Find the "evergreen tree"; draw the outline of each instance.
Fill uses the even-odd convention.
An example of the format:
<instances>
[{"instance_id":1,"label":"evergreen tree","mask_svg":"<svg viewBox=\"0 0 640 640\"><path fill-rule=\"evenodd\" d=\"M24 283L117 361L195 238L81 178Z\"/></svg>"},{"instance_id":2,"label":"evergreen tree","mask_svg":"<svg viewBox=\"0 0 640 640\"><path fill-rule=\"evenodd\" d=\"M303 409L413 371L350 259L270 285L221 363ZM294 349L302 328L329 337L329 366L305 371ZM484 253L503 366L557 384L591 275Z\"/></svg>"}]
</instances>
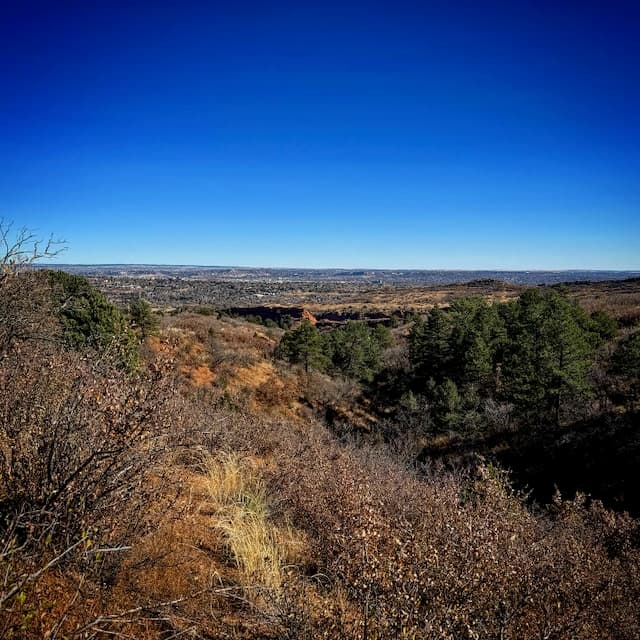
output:
<instances>
[{"instance_id":1,"label":"evergreen tree","mask_svg":"<svg viewBox=\"0 0 640 640\"><path fill-rule=\"evenodd\" d=\"M554 291L544 292L532 289L523 293L519 300L512 304L507 322L507 340L503 371L506 395L523 411L542 419L552 417L557 425L560 421L562 409L567 398L588 389L587 375L594 349L587 328L589 320L582 309Z\"/></svg>"},{"instance_id":2,"label":"evergreen tree","mask_svg":"<svg viewBox=\"0 0 640 640\"><path fill-rule=\"evenodd\" d=\"M138 342L124 314L111 303L86 278L60 271L50 271L49 276L53 292L54 307L62 324L65 338L69 345L75 348L92 348L102 351L109 350L120 365L131 370L137 368L139 356Z\"/></svg>"},{"instance_id":3,"label":"evergreen tree","mask_svg":"<svg viewBox=\"0 0 640 640\"><path fill-rule=\"evenodd\" d=\"M128 313L133 328L137 330L142 338L147 337L154 334L158 328L158 319L153 312L150 304L142 298L138 298L130 303Z\"/></svg>"},{"instance_id":4,"label":"evergreen tree","mask_svg":"<svg viewBox=\"0 0 640 640\"><path fill-rule=\"evenodd\" d=\"M640 331L636 331L620 343L613 355L612 362L614 372L623 376L629 380L629 395L632 407L635 402L640 398Z\"/></svg>"},{"instance_id":5,"label":"evergreen tree","mask_svg":"<svg viewBox=\"0 0 640 640\"><path fill-rule=\"evenodd\" d=\"M386 327L378 326L372 329L363 322L348 322L346 325L326 335L327 351L330 355L334 367L345 376L365 381L370 382L382 367L382 356L384 349L390 344L390 334Z\"/></svg>"},{"instance_id":6,"label":"evergreen tree","mask_svg":"<svg viewBox=\"0 0 640 640\"><path fill-rule=\"evenodd\" d=\"M449 379L445 379L442 383L436 386L433 394L432 413L435 426L440 431L454 431L458 427L461 416L460 412L462 403L462 400L455 382Z\"/></svg>"},{"instance_id":7,"label":"evergreen tree","mask_svg":"<svg viewBox=\"0 0 640 640\"><path fill-rule=\"evenodd\" d=\"M612 339L617 335L618 329L618 324L616 320L604 311L596 311L591 314L589 326L590 331L596 335L599 343Z\"/></svg>"},{"instance_id":8,"label":"evergreen tree","mask_svg":"<svg viewBox=\"0 0 640 640\"><path fill-rule=\"evenodd\" d=\"M286 331L282 338L278 348L277 355L287 360L292 363L302 364L307 372L312 368L320 370L324 370L328 363L328 359L324 351L324 341L322 336L319 331L308 319L304 319L297 328Z\"/></svg>"},{"instance_id":9,"label":"evergreen tree","mask_svg":"<svg viewBox=\"0 0 640 640\"><path fill-rule=\"evenodd\" d=\"M448 377L452 354L450 342L452 329L451 320L445 312L438 307L433 307L425 320L420 319L416 320L409 336L409 356L418 388L424 387L428 380L432 379L438 384Z\"/></svg>"},{"instance_id":10,"label":"evergreen tree","mask_svg":"<svg viewBox=\"0 0 640 640\"><path fill-rule=\"evenodd\" d=\"M478 384L486 388L493 383L497 357L504 340L504 325L495 307L482 298L464 298L453 303L450 311L452 324L451 349L452 359L451 376L459 384Z\"/></svg>"},{"instance_id":11,"label":"evergreen tree","mask_svg":"<svg viewBox=\"0 0 640 640\"><path fill-rule=\"evenodd\" d=\"M636 331L622 341L616 350L613 357L614 367L615 371L624 375L634 378L640 379L640 331Z\"/></svg>"}]
</instances>

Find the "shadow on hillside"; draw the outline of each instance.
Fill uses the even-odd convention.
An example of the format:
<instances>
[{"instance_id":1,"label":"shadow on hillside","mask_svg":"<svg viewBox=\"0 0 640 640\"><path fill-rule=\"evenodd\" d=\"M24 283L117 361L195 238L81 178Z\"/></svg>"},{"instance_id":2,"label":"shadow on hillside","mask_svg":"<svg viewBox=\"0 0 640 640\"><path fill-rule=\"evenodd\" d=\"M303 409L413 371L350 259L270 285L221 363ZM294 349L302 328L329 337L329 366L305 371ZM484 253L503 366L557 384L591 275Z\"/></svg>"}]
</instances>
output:
<instances>
[{"instance_id":1,"label":"shadow on hillside","mask_svg":"<svg viewBox=\"0 0 640 640\"><path fill-rule=\"evenodd\" d=\"M593 419L577 422L569 426L495 435L486 440L453 444L449 447L424 449L421 460L431 459L455 466L467 464L478 454L496 462L502 467L509 469L515 487L530 492L531 499L540 503L549 503L557 488L563 497L572 498L578 491L600 500L610 508L627 511L635 517L640 516L640 483L637 478L640 465L640 412L622 414L607 414Z\"/></svg>"}]
</instances>

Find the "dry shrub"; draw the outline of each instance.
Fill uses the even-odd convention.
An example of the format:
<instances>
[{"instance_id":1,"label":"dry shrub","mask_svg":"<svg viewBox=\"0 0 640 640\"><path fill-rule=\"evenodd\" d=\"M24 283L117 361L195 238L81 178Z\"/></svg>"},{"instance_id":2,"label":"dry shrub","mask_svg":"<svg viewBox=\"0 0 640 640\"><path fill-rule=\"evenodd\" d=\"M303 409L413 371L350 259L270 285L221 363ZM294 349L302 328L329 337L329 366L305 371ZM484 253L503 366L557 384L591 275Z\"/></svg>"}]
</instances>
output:
<instances>
[{"instance_id":1,"label":"dry shrub","mask_svg":"<svg viewBox=\"0 0 640 640\"><path fill-rule=\"evenodd\" d=\"M582 293L578 292L575 296L586 311L590 313L597 311L603 311L619 321L622 326L637 326L640 321L640 292L637 281L626 283L610 283L611 290L598 295L586 288Z\"/></svg>"},{"instance_id":2,"label":"dry shrub","mask_svg":"<svg viewBox=\"0 0 640 640\"><path fill-rule=\"evenodd\" d=\"M276 410L285 411L296 404L298 397L296 393L297 379L281 371L277 371L278 377L274 376L259 385L255 390L254 394L255 400L261 411L271 411Z\"/></svg>"},{"instance_id":3,"label":"dry shrub","mask_svg":"<svg viewBox=\"0 0 640 640\"><path fill-rule=\"evenodd\" d=\"M224 348L229 358L239 357L242 353L265 357L271 354L276 341L268 335L263 328L240 320L228 318L222 319L185 312L173 317L163 317L163 325L165 329L175 329L192 335L196 341L209 346L209 351L218 352Z\"/></svg>"},{"instance_id":4,"label":"dry shrub","mask_svg":"<svg viewBox=\"0 0 640 640\"><path fill-rule=\"evenodd\" d=\"M640 593L640 558L638 552L638 525L627 517L606 511L597 502L589 506L582 501L558 502L549 514L534 516L510 486L502 471L481 464L475 476L438 475L426 481L406 472L387 459L364 455L359 451L314 446L299 451L297 459L282 460L277 482L296 525L315 534L311 549L318 573L326 577L319 599L297 600L303 611L291 618L305 623L294 633L312 637L343 638L634 638L640 631L640 618L635 604Z\"/></svg>"},{"instance_id":5,"label":"dry shrub","mask_svg":"<svg viewBox=\"0 0 640 640\"><path fill-rule=\"evenodd\" d=\"M60 329L54 316L50 295L50 287L44 273L28 272L6 276L1 276L0 289L0 356L8 355L14 348L28 349L37 342L54 340Z\"/></svg>"},{"instance_id":6,"label":"dry shrub","mask_svg":"<svg viewBox=\"0 0 640 640\"><path fill-rule=\"evenodd\" d=\"M207 497L207 481L204 475L173 465L171 475L163 481L164 502L158 499L148 507L158 513L156 527L136 543L127 557L109 594L110 602L117 600L145 604L144 615L131 616L135 622L128 630L132 638L145 637L160 639L167 637L193 634L197 637L217 637L222 627L221 618L228 614L234 601L228 596L235 596L239 591L222 588L228 582L225 569L220 560L221 537L212 527L211 516L200 506ZM141 630L153 618L159 619L144 635ZM127 606L119 606L119 610L127 610Z\"/></svg>"},{"instance_id":7,"label":"dry shrub","mask_svg":"<svg viewBox=\"0 0 640 640\"><path fill-rule=\"evenodd\" d=\"M229 319L224 320L182 312L179 316L163 318L163 326L157 341L156 350L163 350L170 353L175 360L177 369L181 371L188 382L185 391L193 391L193 387L208 390L219 403L226 400L238 407L250 406L254 383L249 379L250 393L237 389L244 386L245 379L268 364L265 358L270 357L275 341L252 325Z\"/></svg>"},{"instance_id":8,"label":"dry shrub","mask_svg":"<svg viewBox=\"0 0 640 640\"><path fill-rule=\"evenodd\" d=\"M95 356L87 357L38 342L26 349L22 343L5 355L0 376L0 561L4 578L0 591L0 636L11 637L42 633L61 624L60 609L40 597L38 584L62 567L76 584L109 585L133 539L149 525L144 506L150 499L150 488L146 480L163 451L162 427L166 390L159 380L133 379ZM71 625L73 617L67 612L63 618Z\"/></svg>"}]
</instances>

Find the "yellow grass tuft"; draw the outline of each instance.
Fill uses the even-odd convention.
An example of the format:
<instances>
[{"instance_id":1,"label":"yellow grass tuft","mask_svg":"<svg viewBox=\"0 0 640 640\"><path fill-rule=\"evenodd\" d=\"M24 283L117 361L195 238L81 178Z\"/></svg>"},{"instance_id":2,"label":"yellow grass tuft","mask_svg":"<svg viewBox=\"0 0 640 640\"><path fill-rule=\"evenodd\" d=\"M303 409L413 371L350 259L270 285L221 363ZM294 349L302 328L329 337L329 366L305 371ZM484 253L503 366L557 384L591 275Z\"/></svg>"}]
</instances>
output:
<instances>
[{"instance_id":1,"label":"yellow grass tuft","mask_svg":"<svg viewBox=\"0 0 640 640\"><path fill-rule=\"evenodd\" d=\"M243 573L243 582L248 586L258 586L276 590L282 585L285 566L293 561L301 545L300 539L289 526L278 526L271 517L268 495L265 484L251 464L250 459L229 453L210 459L207 465L208 477L208 490L216 519L216 528L221 532L238 568Z\"/></svg>"}]
</instances>

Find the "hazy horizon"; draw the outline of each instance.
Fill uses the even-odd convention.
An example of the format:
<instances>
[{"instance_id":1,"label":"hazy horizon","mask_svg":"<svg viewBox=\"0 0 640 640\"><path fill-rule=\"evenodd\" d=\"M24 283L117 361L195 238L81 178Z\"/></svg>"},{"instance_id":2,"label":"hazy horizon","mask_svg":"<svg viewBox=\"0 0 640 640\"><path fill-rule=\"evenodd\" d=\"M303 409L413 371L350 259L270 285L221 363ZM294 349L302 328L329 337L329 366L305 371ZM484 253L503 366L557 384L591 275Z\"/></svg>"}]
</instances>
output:
<instances>
[{"instance_id":1,"label":"hazy horizon","mask_svg":"<svg viewBox=\"0 0 640 640\"><path fill-rule=\"evenodd\" d=\"M310 266L298 265L292 266L270 265L213 264L177 263L143 263L139 262L127 263L120 262L100 263L91 262L83 263L74 263L52 261L37 263L36 267L96 267L133 267L137 268L148 267L173 268L196 268L216 270L237 269L255 270L316 271L344 271L421 272L477 273L617 273L640 274L640 269L581 268L583 267L558 269L549 268L528 268L512 269L490 268L435 268L401 267L349 266Z\"/></svg>"}]
</instances>

